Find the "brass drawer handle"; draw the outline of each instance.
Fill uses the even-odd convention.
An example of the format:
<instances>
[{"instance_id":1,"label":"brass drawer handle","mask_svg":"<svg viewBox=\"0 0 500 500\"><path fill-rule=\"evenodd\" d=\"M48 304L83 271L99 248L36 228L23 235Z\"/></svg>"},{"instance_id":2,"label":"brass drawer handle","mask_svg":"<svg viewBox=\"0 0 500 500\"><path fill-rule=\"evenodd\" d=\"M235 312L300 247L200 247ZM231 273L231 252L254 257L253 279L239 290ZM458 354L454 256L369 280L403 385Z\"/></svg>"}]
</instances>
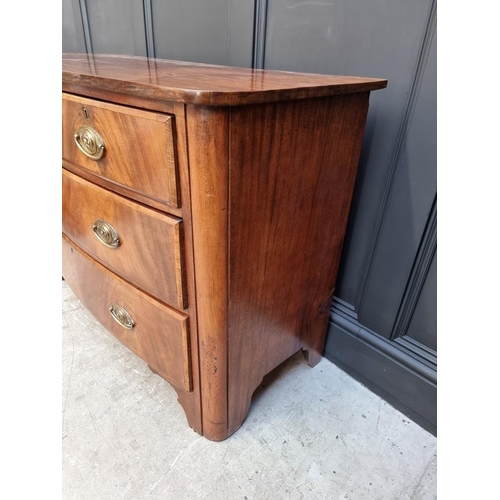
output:
<instances>
[{"instance_id":1,"label":"brass drawer handle","mask_svg":"<svg viewBox=\"0 0 500 500\"><path fill-rule=\"evenodd\" d=\"M90 126L84 125L78 129L78 130L74 135L74 139L78 147L85 155L94 160L99 160L103 156L105 147L104 141L98 132Z\"/></svg>"},{"instance_id":2,"label":"brass drawer handle","mask_svg":"<svg viewBox=\"0 0 500 500\"><path fill-rule=\"evenodd\" d=\"M135 326L134 321L128 312L121 306L118 304L114 303L109 306L110 313L114 320L124 328L130 330Z\"/></svg>"},{"instance_id":3,"label":"brass drawer handle","mask_svg":"<svg viewBox=\"0 0 500 500\"><path fill-rule=\"evenodd\" d=\"M117 232L109 223L101 219L99 219L93 224L92 228L95 235L101 243L110 248L115 249L120 245L121 241Z\"/></svg>"}]
</instances>

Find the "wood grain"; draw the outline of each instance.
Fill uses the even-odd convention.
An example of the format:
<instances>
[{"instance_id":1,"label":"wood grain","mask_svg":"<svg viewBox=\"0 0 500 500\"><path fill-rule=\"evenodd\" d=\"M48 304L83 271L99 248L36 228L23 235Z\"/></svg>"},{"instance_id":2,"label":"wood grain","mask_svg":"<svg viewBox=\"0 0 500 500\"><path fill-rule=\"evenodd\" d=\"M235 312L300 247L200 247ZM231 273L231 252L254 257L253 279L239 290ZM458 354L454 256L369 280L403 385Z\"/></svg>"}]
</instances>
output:
<instances>
[{"instance_id":1,"label":"wood grain","mask_svg":"<svg viewBox=\"0 0 500 500\"><path fill-rule=\"evenodd\" d=\"M187 295L190 299L188 303L187 312L189 316L189 344L191 364L192 382L193 391L188 392L177 388L178 399L186 414L190 426L199 434L203 434L199 360L198 328L196 302L196 281L194 269L194 255L190 190L189 169L187 146L186 110L184 104L174 103L173 110L175 116L174 139L178 155L179 181L183 210L183 217L182 226L184 230L183 240L184 244L183 252L185 261L185 279Z\"/></svg>"},{"instance_id":2,"label":"wood grain","mask_svg":"<svg viewBox=\"0 0 500 500\"><path fill-rule=\"evenodd\" d=\"M155 209L166 212L170 214L181 218L183 216L183 212L182 208L177 208L165 205L165 203L156 201L146 196L142 195L136 191L132 191L128 188L116 183L109 179L96 175L88 170L66 160L62 158L62 167L68 171L73 173L84 179L88 180L92 183L100 186L128 198Z\"/></svg>"},{"instance_id":3,"label":"wood grain","mask_svg":"<svg viewBox=\"0 0 500 500\"><path fill-rule=\"evenodd\" d=\"M196 296L198 324L200 376L203 426L203 435L212 440L219 441L227 438L227 302L228 284L227 279L228 233L228 151L229 126L227 109L186 106L192 213L195 275L196 279Z\"/></svg>"},{"instance_id":4,"label":"wood grain","mask_svg":"<svg viewBox=\"0 0 500 500\"><path fill-rule=\"evenodd\" d=\"M112 181L133 193L148 197L167 206L179 206L176 166L172 132L172 120L170 115L134 109L67 94L63 94L62 108L63 120L62 154L64 159L92 173L99 178ZM83 125L89 125L101 135L105 143L105 152L102 158L96 161L89 158L77 148L73 135ZM84 115L84 108L88 111L89 119Z\"/></svg>"},{"instance_id":5,"label":"wood grain","mask_svg":"<svg viewBox=\"0 0 500 500\"><path fill-rule=\"evenodd\" d=\"M259 103L370 91L386 87L387 81L383 79L348 76L337 76L250 69L128 56L80 54L63 54L63 89L71 92L73 88L78 88L80 93L86 89L98 88L104 91L166 101L203 105L224 106Z\"/></svg>"},{"instance_id":6,"label":"wood grain","mask_svg":"<svg viewBox=\"0 0 500 500\"><path fill-rule=\"evenodd\" d=\"M75 294L98 321L127 347L141 358L163 377L176 387L187 391L191 391L191 384L189 352L186 348L188 333L188 317L168 308L130 285L89 257L63 234L62 262L63 266L63 276ZM111 303L117 303L126 309L136 323L132 330L125 329L114 320L108 310Z\"/></svg>"},{"instance_id":7,"label":"wood grain","mask_svg":"<svg viewBox=\"0 0 500 500\"><path fill-rule=\"evenodd\" d=\"M224 440L241 426L248 411L253 393L265 375L301 348L313 367L321 358L359 157L370 91L387 86L385 80L252 70L133 57L81 55L63 55L63 103L63 171L63 201L63 265L65 278L92 313L126 345L145 359L153 371L172 383L192 428L212 441ZM73 129L84 121L103 133L107 149L102 162L87 161L73 142ZM102 247L90 230L96 218L105 219L117 229L124 242L117 251ZM122 304L137 320L136 337L126 332L108 315L109 299ZM91 114L87 120L83 115L84 104ZM183 310L178 311L158 300Z\"/></svg>"},{"instance_id":8,"label":"wood grain","mask_svg":"<svg viewBox=\"0 0 500 500\"><path fill-rule=\"evenodd\" d=\"M185 308L187 302L184 287L184 263L181 249L182 239L182 221L178 219L147 208L99 187L68 172L63 169L62 185L63 189L63 232L100 262L130 282L166 302L180 308ZM100 219L106 220L119 233L121 244L115 249L108 248L97 239L92 229L94 222Z\"/></svg>"},{"instance_id":9,"label":"wood grain","mask_svg":"<svg viewBox=\"0 0 500 500\"><path fill-rule=\"evenodd\" d=\"M229 435L240 426L248 410L252 394L265 375L301 348L309 351L309 364L315 364L321 359L327 328L327 324L353 188L368 105L368 92L350 95L235 108L231 110L230 169L229 263L228 358L228 393Z\"/></svg>"}]
</instances>

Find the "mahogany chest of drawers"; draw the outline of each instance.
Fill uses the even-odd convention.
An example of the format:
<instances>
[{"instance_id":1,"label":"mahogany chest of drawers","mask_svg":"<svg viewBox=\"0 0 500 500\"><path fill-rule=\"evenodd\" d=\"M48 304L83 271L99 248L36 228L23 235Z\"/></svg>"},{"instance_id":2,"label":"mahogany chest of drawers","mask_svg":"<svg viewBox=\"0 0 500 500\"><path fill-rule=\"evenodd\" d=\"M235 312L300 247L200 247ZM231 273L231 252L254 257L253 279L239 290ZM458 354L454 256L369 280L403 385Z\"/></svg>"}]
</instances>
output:
<instances>
[{"instance_id":1,"label":"mahogany chest of drawers","mask_svg":"<svg viewBox=\"0 0 500 500\"><path fill-rule=\"evenodd\" d=\"M296 352L304 349L311 367L321 359L366 118L370 91L386 87L386 80L253 70L134 57L64 54L63 59L62 110L63 276L84 305L108 330L174 387L192 429L212 440L224 440L242 426L254 392L266 374Z\"/></svg>"}]
</instances>

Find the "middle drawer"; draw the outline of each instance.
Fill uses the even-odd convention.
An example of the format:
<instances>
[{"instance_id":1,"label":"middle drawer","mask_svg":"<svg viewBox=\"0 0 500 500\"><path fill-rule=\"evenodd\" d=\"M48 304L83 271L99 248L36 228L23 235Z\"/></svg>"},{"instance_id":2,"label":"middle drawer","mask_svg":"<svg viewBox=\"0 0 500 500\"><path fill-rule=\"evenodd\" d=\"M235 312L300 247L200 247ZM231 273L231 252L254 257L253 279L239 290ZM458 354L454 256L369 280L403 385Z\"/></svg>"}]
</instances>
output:
<instances>
[{"instance_id":1,"label":"middle drawer","mask_svg":"<svg viewBox=\"0 0 500 500\"><path fill-rule=\"evenodd\" d=\"M62 230L66 234L97 260L127 280L158 298L184 310L187 306L184 284L184 273L182 221L175 217L167 215L145 207L97 186L63 169L62 191L63 213Z\"/></svg>"}]
</instances>

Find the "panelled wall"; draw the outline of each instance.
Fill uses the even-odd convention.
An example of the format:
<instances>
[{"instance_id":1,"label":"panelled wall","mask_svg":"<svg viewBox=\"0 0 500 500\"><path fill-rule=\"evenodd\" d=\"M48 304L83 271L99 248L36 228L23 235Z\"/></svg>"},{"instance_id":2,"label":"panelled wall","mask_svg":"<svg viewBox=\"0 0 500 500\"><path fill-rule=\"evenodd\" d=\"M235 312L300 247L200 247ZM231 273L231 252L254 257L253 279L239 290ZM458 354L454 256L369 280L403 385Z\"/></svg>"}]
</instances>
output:
<instances>
[{"instance_id":1,"label":"panelled wall","mask_svg":"<svg viewBox=\"0 0 500 500\"><path fill-rule=\"evenodd\" d=\"M83 52L128 54L247 67L388 78L388 88L372 94L360 165L324 355L432 432L436 433L436 268L437 264L436 129L436 0L324 0L320 2L296 0L62 0L63 52Z\"/></svg>"}]
</instances>

